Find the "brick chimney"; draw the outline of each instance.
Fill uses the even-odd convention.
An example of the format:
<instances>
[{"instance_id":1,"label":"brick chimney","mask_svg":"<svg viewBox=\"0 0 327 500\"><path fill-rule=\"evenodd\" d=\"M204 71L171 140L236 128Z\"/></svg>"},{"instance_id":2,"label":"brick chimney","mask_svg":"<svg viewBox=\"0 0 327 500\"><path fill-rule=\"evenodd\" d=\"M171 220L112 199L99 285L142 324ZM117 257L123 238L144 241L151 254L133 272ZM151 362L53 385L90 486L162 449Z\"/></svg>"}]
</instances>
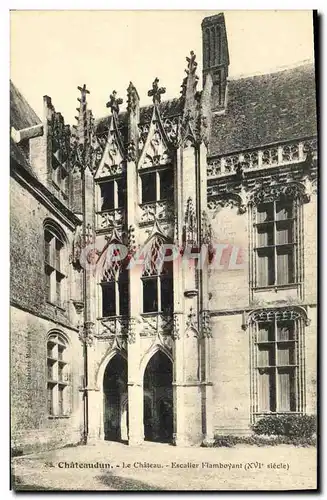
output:
<instances>
[{"instance_id":1,"label":"brick chimney","mask_svg":"<svg viewBox=\"0 0 327 500\"><path fill-rule=\"evenodd\" d=\"M229 64L229 56L227 36L225 22L224 14L220 14L204 18L202 22L203 52L203 85L205 85L206 75L210 73L213 81L212 94L212 111L224 110L226 103L226 89Z\"/></svg>"}]
</instances>

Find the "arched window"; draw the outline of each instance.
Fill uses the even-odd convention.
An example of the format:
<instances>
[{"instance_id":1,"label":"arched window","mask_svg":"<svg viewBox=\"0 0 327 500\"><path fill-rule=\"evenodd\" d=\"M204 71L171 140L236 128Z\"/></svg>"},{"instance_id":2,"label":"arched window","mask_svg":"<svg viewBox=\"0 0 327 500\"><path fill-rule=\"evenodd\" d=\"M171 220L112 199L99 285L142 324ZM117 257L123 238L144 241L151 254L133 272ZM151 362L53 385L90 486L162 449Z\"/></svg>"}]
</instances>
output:
<instances>
[{"instance_id":1,"label":"arched window","mask_svg":"<svg viewBox=\"0 0 327 500\"><path fill-rule=\"evenodd\" d=\"M69 355L68 342L60 332L54 332L49 334L47 342L47 411L49 416L60 417L69 416L71 410L70 399L70 374Z\"/></svg>"},{"instance_id":2,"label":"arched window","mask_svg":"<svg viewBox=\"0 0 327 500\"><path fill-rule=\"evenodd\" d=\"M46 287L47 301L58 306L63 307L64 301L64 294L63 285L65 277L64 271L65 261L64 257L65 237L62 230L51 221L47 221L44 225L44 265L46 280Z\"/></svg>"}]
</instances>

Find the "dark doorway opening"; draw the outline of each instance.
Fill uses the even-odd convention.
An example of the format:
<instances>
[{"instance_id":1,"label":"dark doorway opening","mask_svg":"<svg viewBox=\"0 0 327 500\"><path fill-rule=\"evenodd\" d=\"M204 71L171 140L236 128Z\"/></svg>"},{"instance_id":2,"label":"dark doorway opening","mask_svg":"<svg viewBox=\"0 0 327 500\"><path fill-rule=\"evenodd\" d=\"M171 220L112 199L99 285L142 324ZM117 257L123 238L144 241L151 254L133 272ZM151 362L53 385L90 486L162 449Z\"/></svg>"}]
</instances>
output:
<instances>
[{"instance_id":1,"label":"dark doorway opening","mask_svg":"<svg viewBox=\"0 0 327 500\"><path fill-rule=\"evenodd\" d=\"M128 442L128 415L127 392L127 361L121 356L118 353L108 364L105 371L103 380L104 410L103 414L104 418L104 440Z\"/></svg>"},{"instance_id":2,"label":"dark doorway opening","mask_svg":"<svg viewBox=\"0 0 327 500\"><path fill-rule=\"evenodd\" d=\"M173 405L172 382L172 363L168 356L161 351L157 351L150 360L146 368L144 375L144 432L145 440L159 442L164 442L168 443L172 442L173 432Z\"/></svg>"}]
</instances>

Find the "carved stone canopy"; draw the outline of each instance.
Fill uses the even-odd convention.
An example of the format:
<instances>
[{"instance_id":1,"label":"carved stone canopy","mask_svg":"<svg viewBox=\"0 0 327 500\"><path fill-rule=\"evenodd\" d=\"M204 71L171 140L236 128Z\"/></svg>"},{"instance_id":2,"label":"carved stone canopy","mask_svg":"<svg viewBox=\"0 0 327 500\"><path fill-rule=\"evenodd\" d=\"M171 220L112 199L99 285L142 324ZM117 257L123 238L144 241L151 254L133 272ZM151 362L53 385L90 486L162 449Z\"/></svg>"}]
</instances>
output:
<instances>
[{"instance_id":1,"label":"carved stone canopy","mask_svg":"<svg viewBox=\"0 0 327 500\"><path fill-rule=\"evenodd\" d=\"M277 307L273 308L257 309L252 311L248 313L243 312L242 326L243 330L247 329L248 325L255 324L259 322L263 322L267 323L276 321L281 322L285 321L286 322L300 320L302 320L306 326L309 326L310 320L308 317L306 308L302 306L295 305L293 306Z\"/></svg>"},{"instance_id":2,"label":"carved stone canopy","mask_svg":"<svg viewBox=\"0 0 327 500\"><path fill-rule=\"evenodd\" d=\"M294 199L299 198L304 201L308 201L305 195L305 186L299 183L289 182L290 183L272 185L272 184L264 186L255 190L249 194L249 201L256 205L269 202L276 201L283 199Z\"/></svg>"}]
</instances>

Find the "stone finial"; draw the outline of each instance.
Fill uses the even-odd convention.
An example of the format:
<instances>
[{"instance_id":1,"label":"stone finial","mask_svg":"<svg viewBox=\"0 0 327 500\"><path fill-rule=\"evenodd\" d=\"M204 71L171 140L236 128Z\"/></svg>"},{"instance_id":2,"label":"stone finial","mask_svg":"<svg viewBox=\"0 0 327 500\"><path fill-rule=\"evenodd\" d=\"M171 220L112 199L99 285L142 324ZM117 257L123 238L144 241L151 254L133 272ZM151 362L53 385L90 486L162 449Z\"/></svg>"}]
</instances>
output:
<instances>
[{"instance_id":1,"label":"stone finial","mask_svg":"<svg viewBox=\"0 0 327 500\"><path fill-rule=\"evenodd\" d=\"M81 98L84 99L86 98L86 94L90 94L90 91L86 88L86 84L83 84L83 87L78 86L77 89L78 87L78 89L81 93Z\"/></svg>"},{"instance_id":2,"label":"stone finial","mask_svg":"<svg viewBox=\"0 0 327 500\"><path fill-rule=\"evenodd\" d=\"M199 79L196 73L197 68L198 64L196 61L196 56L193 50L190 53L190 57L186 57L187 65L187 69L185 69L186 76L183 80L181 87L181 93L183 98L186 98L189 89L191 90L191 94L195 97L196 91L196 87Z\"/></svg>"},{"instance_id":3,"label":"stone finial","mask_svg":"<svg viewBox=\"0 0 327 500\"><path fill-rule=\"evenodd\" d=\"M74 136L79 139L80 142L83 142L86 135L87 127L87 108L86 95L91 93L90 92L84 83L83 87L79 86L77 87L81 94L81 97L77 98L78 102L80 103L78 108L75 109L78 111L78 116L74 117L77 121L77 125L72 125L75 130Z\"/></svg>"},{"instance_id":4,"label":"stone finial","mask_svg":"<svg viewBox=\"0 0 327 500\"><path fill-rule=\"evenodd\" d=\"M132 82L130 82L128 87L127 90L127 111L130 113L135 113L139 101L139 97L136 89Z\"/></svg>"},{"instance_id":5,"label":"stone finial","mask_svg":"<svg viewBox=\"0 0 327 500\"><path fill-rule=\"evenodd\" d=\"M159 84L159 78L158 80L157 76L152 84L152 90L151 88L148 92L148 96L150 97L152 96L153 103L155 104L159 104L161 101L161 95L165 93L166 92L166 88L164 87L159 87L158 82Z\"/></svg>"},{"instance_id":6,"label":"stone finial","mask_svg":"<svg viewBox=\"0 0 327 500\"><path fill-rule=\"evenodd\" d=\"M123 103L123 99L121 98L117 98L117 92L114 90L110 96L110 100L107 102L106 107L110 109L113 114L114 112L118 114L119 112L119 106Z\"/></svg>"},{"instance_id":7,"label":"stone finial","mask_svg":"<svg viewBox=\"0 0 327 500\"><path fill-rule=\"evenodd\" d=\"M187 70L185 70L187 74L194 74L197 68L198 63L195 61L196 57L194 51L190 51L190 57L186 57L186 59L188 63Z\"/></svg>"},{"instance_id":8,"label":"stone finial","mask_svg":"<svg viewBox=\"0 0 327 500\"><path fill-rule=\"evenodd\" d=\"M92 112L88 108L86 99L86 95L90 93L85 84L77 87L81 95L78 99L79 105L76 109L79 113L76 117L77 124L73 126L73 132L71 136L71 163L73 171L77 171L84 170L88 164L92 172L92 168L95 150L93 142L95 137L94 128L94 120Z\"/></svg>"}]
</instances>

